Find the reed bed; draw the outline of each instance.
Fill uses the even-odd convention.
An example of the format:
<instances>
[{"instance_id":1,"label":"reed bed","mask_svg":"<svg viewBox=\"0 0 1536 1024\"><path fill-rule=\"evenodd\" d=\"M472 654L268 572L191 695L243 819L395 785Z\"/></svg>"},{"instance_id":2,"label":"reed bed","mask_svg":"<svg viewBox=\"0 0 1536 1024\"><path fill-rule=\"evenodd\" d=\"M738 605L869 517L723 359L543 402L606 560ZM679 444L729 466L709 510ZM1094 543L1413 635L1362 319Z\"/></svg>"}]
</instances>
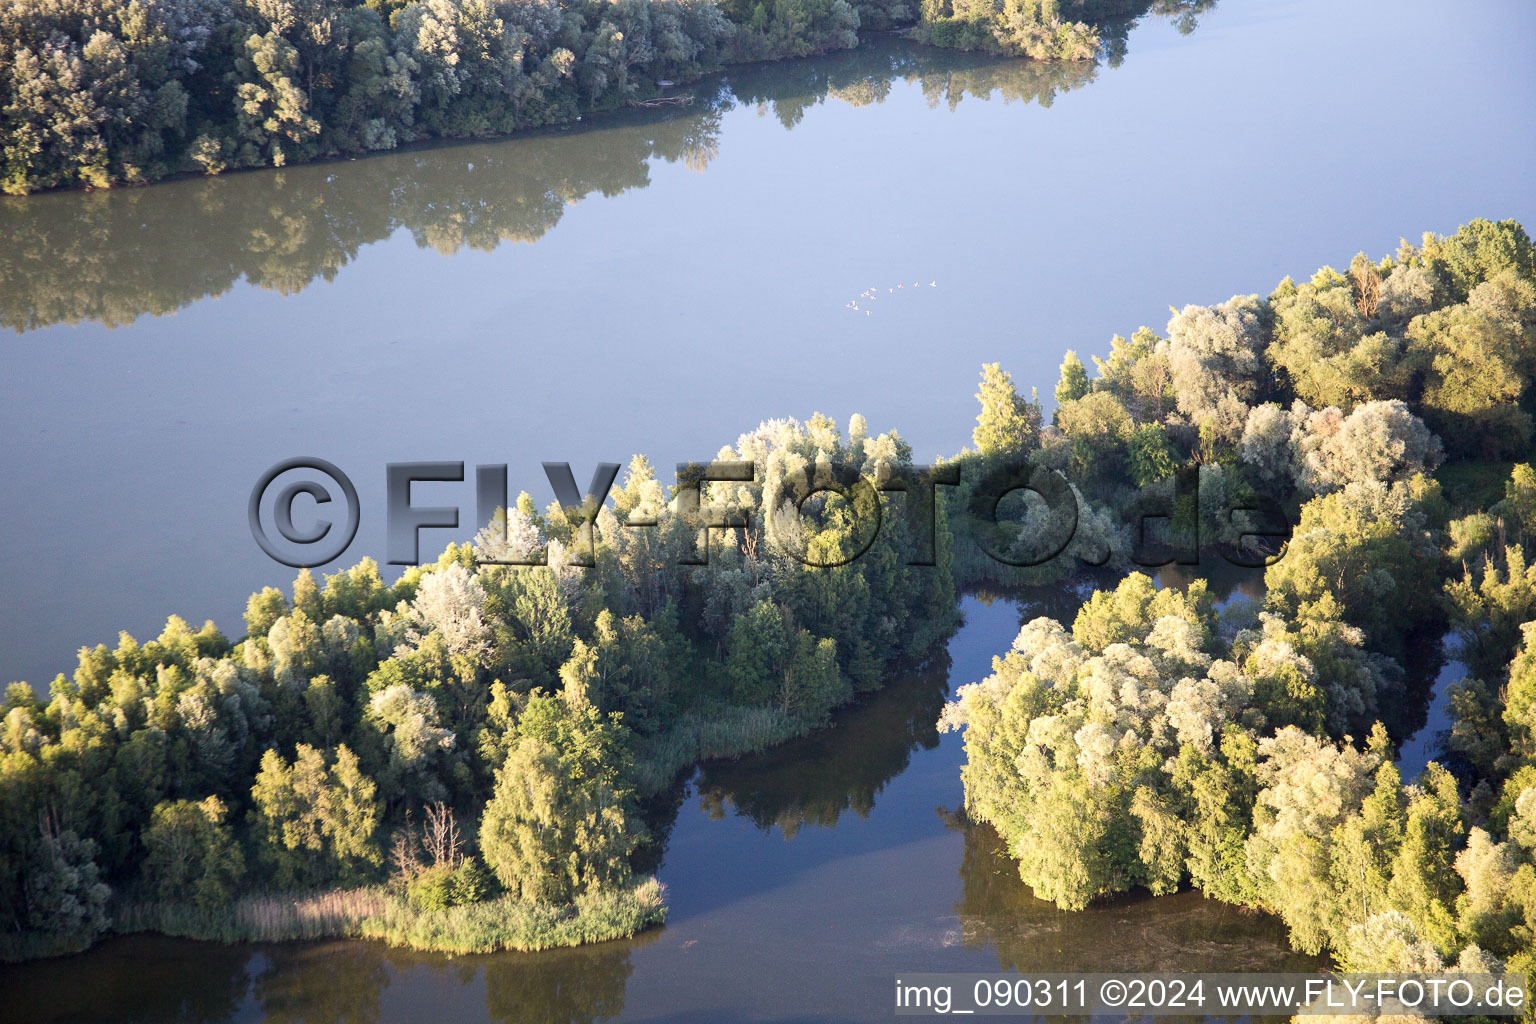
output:
<instances>
[{"instance_id":1,"label":"reed bed","mask_svg":"<svg viewBox=\"0 0 1536 1024\"><path fill-rule=\"evenodd\" d=\"M174 936L229 942L293 941L333 937L356 937L362 933L363 921L386 910L391 898L384 888L373 887L292 894L263 894L241 897L230 906L206 912L192 905L153 901L128 901L118 907L113 928L120 933L151 931Z\"/></svg>"},{"instance_id":2,"label":"reed bed","mask_svg":"<svg viewBox=\"0 0 1536 1024\"><path fill-rule=\"evenodd\" d=\"M684 715L666 732L646 740L639 753L636 765L637 788L643 794L652 794L667 788L679 773L701 760L731 758L760 751L808 733L812 726L804 720L777 707L760 705L749 707L724 707L713 713L689 713Z\"/></svg>"},{"instance_id":3,"label":"reed bed","mask_svg":"<svg viewBox=\"0 0 1536 1024\"><path fill-rule=\"evenodd\" d=\"M507 897L439 910L420 910L382 887L345 889L299 894L266 894L243 897L227 908L207 912L190 905L152 901L123 902L116 910L114 930L120 933L149 932L219 942L266 942L365 937L419 950L461 954L509 950L532 951L629 937L665 919L664 886L650 877L629 888L588 894L567 905L534 904Z\"/></svg>"},{"instance_id":4,"label":"reed bed","mask_svg":"<svg viewBox=\"0 0 1536 1024\"><path fill-rule=\"evenodd\" d=\"M94 933L59 932L41 932L32 931L0 933L0 963L15 963L29 960L74 954L88 949L96 940Z\"/></svg>"}]
</instances>

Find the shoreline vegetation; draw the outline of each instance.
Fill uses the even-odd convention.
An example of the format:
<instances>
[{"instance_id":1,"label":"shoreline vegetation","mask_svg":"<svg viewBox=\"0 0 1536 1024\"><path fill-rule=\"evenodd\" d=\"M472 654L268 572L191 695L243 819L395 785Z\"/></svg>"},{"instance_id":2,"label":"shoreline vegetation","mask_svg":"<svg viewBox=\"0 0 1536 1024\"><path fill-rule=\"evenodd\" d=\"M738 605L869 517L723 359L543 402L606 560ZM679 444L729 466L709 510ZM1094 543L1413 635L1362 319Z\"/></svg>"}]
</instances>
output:
<instances>
[{"instance_id":1,"label":"shoreline vegetation","mask_svg":"<svg viewBox=\"0 0 1536 1024\"><path fill-rule=\"evenodd\" d=\"M902 30L926 45L1053 61L1091 61L1116 50L1133 19L1151 13L1170 18L1185 33L1215 0L707 0L584 0L569 4L523 0L48 0L0 7L0 192L21 195L43 190L141 184L189 173L287 165L390 149L417 141L499 137L529 128L574 123L593 111L665 101L667 89L733 65L808 56L859 46L859 32Z\"/></svg>"},{"instance_id":2,"label":"shoreline vegetation","mask_svg":"<svg viewBox=\"0 0 1536 1024\"><path fill-rule=\"evenodd\" d=\"M53 324L90 321L116 327L150 315L166 315L204 298L228 293L237 281L289 296L345 273L365 246L393 236L444 254L536 242L555 229L578 202L645 189L661 161L704 173L730 144L721 122L731 110L762 108L785 131L797 131L810 110L829 101L860 108L887 103L901 85L918 91L932 103L1014 102L1044 106L1095 82L1101 63L999 60L983 55L921 47L884 35L790 68L784 62L736 66L690 93L698 98L693 106L675 111L629 109L564 127L524 133L516 146L482 141L431 143L356 160L318 161L273 174L184 177L161 188L122 188L18 197L0 195L0 233L13 243L0 249L0 327L23 333Z\"/></svg>"},{"instance_id":3,"label":"shoreline vegetation","mask_svg":"<svg viewBox=\"0 0 1536 1024\"><path fill-rule=\"evenodd\" d=\"M861 481L907 478L913 451L895 430L872 436L864 417L768 421L720 450L717 459L754 464L752 481L704 483L695 502L663 485L640 455L604 506L538 509L525 493L467 543L385 585L374 562L251 596L240 641L172 617L159 638L81 649L78 668L39 693L12 683L0 708L0 956L22 957L83 948L115 926L261 936L323 928L445 951L544 947L633 933L663 919L661 887L636 873L661 848L667 824L646 812L690 764L764 749L827 724L833 712L939 651L957 624L957 592L978 585L1124 577L1088 596L1071 623L1036 618L982 681L960 688L941 724L966 730L965 810L998 830L1034 892L1069 909L1133 887L1164 894L1191 883L1219 900L1278 913L1299 950L1330 953L1348 970L1531 968L1536 917L1536 575L1521 547L1536 531L1536 471L1531 470L1536 368L1536 251L1519 223L1479 220L1396 253L1210 307L1184 306L1165 328L1114 339L1095 376L1067 352L1050 417L995 363L982 368L972 448L955 455L962 482L938 491L931 550L894 490L832 485L831 464L855 468ZM1266 567L1264 600L1217 609L1204 580L1162 589L1130 569L1140 514L1164 515L1160 544L1235 542L1244 525L1218 513L1262 496L1281 504L1294 526L1285 554ZM1390 754L1404 736L1413 632L1439 637L1449 625L1473 676L1456 687L1447 759L1405 783ZM980 548L1025 563L1060 533L1062 512L1037 499L1004 504L984 536L988 474L1024 466L1061 475L1077 500L1071 543L1039 567L1002 567ZM706 528L702 506L737 524Z\"/></svg>"},{"instance_id":4,"label":"shoreline vegetation","mask_svg":"<svg viewBox=\"0 0 1536 1024\"><path fill-rule=\"evenodd\" d=\"M1217 607L1203 580L1164 589L1139 572L1098 590L1073 614L1028 621L985 679L960 687L940 726L965 732L965 813L995 828L1034 894L1068 911L1134 888L1162 895L1192 885L1210 898L1279 915L1298 951L1328 955L1346 972L1529 972L1536 967L1536 573L1528 553L1535 531L1536 250L1519 223L1480 220L1447 237L1429 234L1379 261L1359 253L1343 272L1325 266L1307 281L1284 280L1270 293L1174 311L1163 336L1145 328L1113 343L1094 374L1070 351L1061 365L1052 429L1023 432L1030 462L1059 470L1088 501L1126 512L1138 508L1133 485L1164 489L1172 538L1229 541L1232 527L1213 511L1273 499L1293 525L1284 555L1266 562L1263 597ZM1425 697L1408 682L1432 679L1446 630L1468 675L1451 688L1451 728L1436 759L1411 779L1400 772L1394 750L1411 732L1404 712ZM969 575L963 535L956 529L956 578ZM1184 497L1166 489L1171 474L1190 480ZM1111 551L1116 537L1089 524Z\"/></svg>"},{"instance_id":5,"label":"shoreline vegetation","mask_svg":"<svg viewBox=\"0 0 1536 1024\"><path fill-rule=\"evenodd\" d=\"M127 902L114 910L113 934L153 932L169 936L222 943L307 941L326 938L364 939L422 951L462 955L510 950L527 952L627 938L665 921L664 887L652 877L626 888L587 893L568 904L532 903L505 896L459 906L425 909L383 887L332 890L311 893L251 895L238 898L231 906L208 911L188 903Z\"/></svg>"}]
</instances>

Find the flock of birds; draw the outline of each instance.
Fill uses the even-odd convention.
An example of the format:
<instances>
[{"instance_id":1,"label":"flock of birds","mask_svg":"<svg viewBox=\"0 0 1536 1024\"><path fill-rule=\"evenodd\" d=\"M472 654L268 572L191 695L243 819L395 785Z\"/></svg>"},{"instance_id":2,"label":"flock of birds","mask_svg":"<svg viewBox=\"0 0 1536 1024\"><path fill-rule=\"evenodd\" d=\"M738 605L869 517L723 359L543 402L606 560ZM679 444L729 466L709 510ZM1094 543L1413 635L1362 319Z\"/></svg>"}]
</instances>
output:
<instances>
[{"instance_id":1,"label":"flock of birds","mask_svg":"<svg viewBox=\"0 0 1536 1024\"><path fill-rule=\"evenodd\" d=\"M864 312L866 316L872 315L872 310L859 305L859 300L865 300L871 303L878 300L878 287L873 286L845 304L845 308L855 312ZM899 284L893 287L887 287L887 293L893 295L896 291L906 289L905 284ZM909 287L914 290L920 289L923 285L919 282ZM937 287L937 281L930 281L927 287Z\"/></svg>"}]
</instances>

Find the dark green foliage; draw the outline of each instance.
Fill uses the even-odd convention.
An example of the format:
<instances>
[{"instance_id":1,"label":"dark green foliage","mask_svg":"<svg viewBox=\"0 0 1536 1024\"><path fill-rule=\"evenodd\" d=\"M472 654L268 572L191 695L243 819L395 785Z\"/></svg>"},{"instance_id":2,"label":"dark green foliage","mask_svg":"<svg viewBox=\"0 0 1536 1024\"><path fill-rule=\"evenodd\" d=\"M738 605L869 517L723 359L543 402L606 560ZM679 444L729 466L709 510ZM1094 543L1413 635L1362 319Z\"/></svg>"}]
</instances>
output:
<instances>
[{"instance_id":1,"label":"dark green foliage","mask_svg":"<svg viewBox=\"0 0 1536 1024\"><path fill-rule=\"evenodd\" d=\"M773 694L790 650L790 643L781 610L767 602L758 602L745 614L737 617L728 635L726 670L733 698L741 703L752 704L766 702Z\"/></svg>"},{"instance_id":2,"label":"dark green foliage","mask_svg":"<svg viewBox=\"0 0 1536 1024\"><path fill-rule=\"evenodd\" d=\"M1452 236L1440 238L1426 233L1421 253L1408 256L1409 261L1421 263L1437 275L1452 302L1465 301L1476 286L1509 270L1528 280L1536 278L1536 248L1522 226L1512 219L1494 222L1479 218L1463 226Z\"/></svg>"},{"instance_id":3,"label":"dark green foliage","mask_svg":"<svg viewBox=\"0 0 1536 1024\"><path fill-rule=\"evenodd\" d=\"M1128 466L1132 480L1139 488L1170 478L1182 463L1177 451L1170 442L1165 428L1159 424L1151 423L1138 428L1128 441Z\"/></svg>"},{"instance_id":4,"label":"dark green foliage","mask_svg":"<svg viewBox=\"0 0 1536 1024\"><path fill-rule=\"evenodd\" d=\"M857 46L859 29L881 31L917 23L924 38L938 44L1087 62L1100 53L1101 32L1084 22L1117 19L1108 34L1123 39L1126 16L1152 9L1188 20L1209 0L1139 3L1110 0L1006 0L1002 9L953 10L911 0L582 0L565 4L495 0L42 0L0 6L0 191L21 194L41 189L145 182L180 172L286 165L333 155L381 150L423 139L483 136L576 120L585 112L655 97L669 83L687 81L730 63L797 57Z\"/></svg>"},{"instance_id":5,"label":"dark green foliage","mask_svg":"<svg viewBox=\"0 0 1536 1024\"><path fill-rule=\"evenodd\" d=\"M407 898L411 905L420 910L440 910L477 903L486 898L494 888L494 883L478 859L470 858L457 865L439 864L425 870L408 884Z\"/></svg>"},{"instance_id":6,"label":"dark green foliage","mask_svg":"<svg viewBox=\"0 0 1536 1024\"><path fill-rule=\"evenodd\" d=\"M111 890L102 881L96 858L98 848L95 842L70 830L60 832L45 828L27 877L25 892L28 920L33 928L58 935L66 941L87 943L107 928L108 921L106 905Z\"/></svg>"},{"instance_id":7,"label":"dark green foliage","mask_svg":"<svg viewBox=\"0 0 1536 1024\"><path fill-rule=\"evenodd\" d=\"M547 5L467 2L366 5L347 0L155 0L128 5L112 0L52 0L42 5L8 5L0 15L0 185L7 191L149 180L179 171L274 166L338 153L385 149L419 138L489 134L573 119L583 110L656 92L659 80L691 77L731 56L735 31L713 4L681 0L631 0L615 4ZM821 39L808 25L803 39Z\"/></svg>"},{"instance_id":8,"label":"dark green foliage","mask_svg":"<svg viewBox=\"0 0 1536 1024\"><path fill-rule=\"evenodd\" d=\"M972 436L977 449L983 456L994 457L1016 456L1037 446L1041 423L1041 413L1037 402L1030 402L1019 395L1009 374L996 363L983 366L980 389L976 396L981 406Z\"/></svg>"},{"instance_id":9,"label":"dark green foliage","mask_svg":"<svg viewBox=\"0 0 1536 1024\"><path fill-rule=\"evenodd\" d=\"M1375 264L1357 255L1347 276L1326 267L1300 286L1287 279L1270 298L1277 320L1267 355L1288 378L1297 396L1313 406L1335 405L1347 411L1364 401L1401 399L1439 434L1448 452L1460 459L1512 457L1524 450L1531 436L1530 412L1521 405L1536 357L1531 334L1536 323L1536 279L1530 238L1517 222L1474 220L1447 238L1426 233L1419 248L1404 243L1396 256Z\"/></svg>"},{"instance_id":10,"label":"dark green foliage","mask_svg":"<svg viewBox=\"0 0 1536 1024\"><path fill-rule=\"evenodd\" d=\"M630 879L628 859L643 835L627 787L628 765L617 715L607 720L579 694L568 693L565 699L534 694L520 719L518 737L498 771L495 791L481 822L480 845L489 866L506 890L531 902L564 904L590 891L626 886Z\"/></svg>"},{"instance_id":11,"label":"dark green foliage","mask_svg":"<svg viewBox=\"0 0 1536 1024\"><path fill-rule=\"evenodd\" d=\"M1286 556L1266 570L1267 605L1288 618L1308 618L1321 603L1337 602L1343 620L1364 629L1366 642L1376 650L1395 655L1402 654L1404 637L1399 624L1405 621L1431 620L1437 610L1435 583L1439 576L1438 552L1427 529L1424 513L1408 487L1359 484L1311 501L1304 507Z\"/></svg>"},{"instance_id":12,"label":"dark green foliage","mask_svg":"<svg viewBox=\"0 0 1536 1024\"><path fill-rule=\"evenodd\" d=\"M653 792L698 757L732 755L808 732L861 689L879 686L892 660L927 656L955 623L947 529L936 530L936 565L910 566L911 528L894 499L868 488L852 500L816 491L795 508L790 483L801 468L826 457L853 463L869 478L910 465L910 450L894 432L871 437L856 416L847 443L827 417L775 422L748 436L742 456L762 464L752 491L706 495L750 512L748 531L713 537L708 570L678 564L694 543L692 521L672 505L642 459L594 528L595 567L582 571L565 562L576 529L558 506L541 514L525 501L496 520L505 542L488 533L385 586L371 561L320 580L300 572L290 598L269 587L247 604L248 636L232 647L211 625L196 631L174 617L155 640L82 650L74 678L58 677L45 701L28 686L8 689L0 720L0 924L55 949L86 945L103 926L107 885L123 887L125 927L164 927L182 934L289 935L294 922L258 901L238 924L222 911L248 905L254 891L377 885L386 876L386 846L422 815L442 826L427 868L417 853L427 839L396 843L388 859L399 888L423 915L485 903L499 878L513 900L562 903L629 889L630 856L645 837L631 806L638 780ZM550 548L553 565L516 568L482 562L497 542ZM856 552L863 523L878 513L886 524L865 556L828 570L801 563ZM335 928L353 932L378 909L374 896L325 912ZM600 927L573 910L544 921L555 933ZM653 921L657 907L642 900L612 920ZM626 528L617 516L657 517L655 528Z\"/></svg>"},{"instance_id":13,"label":"dark green foliage","mask_svg":"<svg viewBox=\"0 0 1536 1024\"><path fill-rule=\"evenodd\" d=\"M244 858L233 840L225 806L214 796L200 802L185 800L163 803L156 807L144 837L145 853L142 870L146 897L157 901L191 903L201 911L214 912L228 903L239 887L244 870Z\"/></svg>"},{"instance_id":14,"label":"dark green foliage","mask_svg":"<svg viewBox=\"0 0 1536 1024\"><path fill-rule=\"evenodd\" d=\"M357 757L344 745L337 748L333 758L312 747L300 743L292 765L271 749L264 756L250 794L254 803L252 830L271 878L280 889L313 886L335 881L358 882L382 859L376 843L379 814L375 784L361 772Z\"/></svg>"}]
</instances>

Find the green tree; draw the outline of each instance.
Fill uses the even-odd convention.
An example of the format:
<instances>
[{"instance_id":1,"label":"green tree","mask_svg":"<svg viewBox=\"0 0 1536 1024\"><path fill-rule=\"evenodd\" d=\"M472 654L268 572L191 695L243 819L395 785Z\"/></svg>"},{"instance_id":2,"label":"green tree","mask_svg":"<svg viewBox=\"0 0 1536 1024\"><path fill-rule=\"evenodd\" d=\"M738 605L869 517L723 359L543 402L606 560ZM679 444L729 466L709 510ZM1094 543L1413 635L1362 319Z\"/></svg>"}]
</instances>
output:
<instances>
[{"instance_id":1,"label":"green tree","mask_svg":"<svg viewBox=\"0 0 1536 1024\"><path fill-rule=\"evenodd\" d=\"M1509 733L1511 752L1527 760L1536 759L1536 622L1530 622L1521 627L1522 641L1509 669L1509 678L1504 705L1503 722Z\"/></svg>"},{"instance_id":2,"label":"green tree","mask_svg":"<svg viewBox=\"0 0 1536 1024\"><path fill-rule=\"evenodd\" d=\"M1133 482L1139 487L1145 487L1170 477L1179 467L1182 461L1168 438L1166 429L1160 424L1141 425L1131 436L1128 443L1128 464Z\"/></svg>"},{"instance_id":3,"label":"green tree","mask_svg":"<svg viewBox=\"0 0 1536 1024\"><path fill-rule=\"evenodd\" d=\"M1505 499L1493 506L1491 511L1505 518L1509 525L1523 535L1536 538L1536 470L1528 462L1513 466L1510 480L1505 483Z\"/></svg>"},{"instance_id":4,"label":"green tree","mask_svg":"<svg viewBox=\"0 0 1536 1024\"><path fill-rule=\"evenodd\" d=\"M1122 469L1127 453L1127 446L1136 431L1135 424L1126 408L1115 395L1107 391L1095 391L1078 400L1066 403L1058 408L1056 418L1059 429L1072 441L1073 463L1083 478L1096 481L1111 481Z\"/></svg>"},{"instance_id":5,"label":"green tree","mask_svg":"<svg viewBox=\"0 0 1536 1024\"><path fill-rule=\"evenodd\" d=\"M770 601L759 601L733 621L726 643L726 676L729 682L733 700L745 704L764 703L775 694L789 654L789 639L782 611Z\"/></svg>"},{"instance_id":6,"label":"green tree","mask_svg":"<svg viewBox=\"0 0 1536 1024\"><path fill-rule=\"evenodd\" d=\"M244 619L249 636L265 638L277 620L287 614L289 608L287 599L279 589L267 587L261 591L252 595L247 604Z\"/></svg>"},{"instance_id":7,"label":"green tree","mask_svg":"<svg viewBox=\"0 0 1536 1024\"><path fill-rule=\"evenodd\" d=\"M356 755L344 744L336 749L333 763L327 766L327 755L315 748L301 743L291 764L271 749L264 754L251 793L254 804L253 832L260 854L276 884L286 887L358 882L366 878L383 860L375 839L381 814L374 782L363 773Z\"/></svg>"},{"instance_id":8,"label":"green tree","mask_svg":"<svg viewBox=\"0 0 1536 1024\"><path fill-rule=\"evenodd\" d=\"M1462 578L1447 580L1445 587L1460 645L1460 654L1475 675L1491 679L1503 673L1521 642L1524 624L1536 619L1536 564L1528 564L1524 550L1518 545L1509 545L1488 553L1479 565L1475 562L1463 570Z\"/></svg>"},{"instance_id":9,"label":"green tree","mask_svg":"<svg viewBox=\"0 0 1536 1024\"><path fill-rule=\"evenodd\" d=\"M101 871L97 864L98 845L92 839L80 837L73 829L58 831L45 826L26 882L26 896L29 924L35 929L69 937L86 945L105 929L108 923L107 904L111 894L109 886L101 880Z\"/></svg>"},{"instance_id":10,"label":"green tree","mask_svg":"<svg viewBox=\"0 0 1536 1024\"><path fill-rule=\"evenodd\" d=\"M628 759L617 717L605 717L589 704L577 704L535 692L518 722L518 735L496 775L495 791L481 821L480 844L486 863L507 891L532 901L562 903L589 891L625 885L631 876L628 859L643 832L630 807L631 792L627 777Z\"/></svg>"},{"instance_id":11,"label":"green tree","mask_svg":"<svg viewBox=\"0 0 1536 1024\"><path fill-rule=\"evenodd\" d=\"M783 673L782 682L776 695L779 706L784 710L818 724L824 724L828 719L830 711L850 697L852 693L839 670L836 641L829 638L819 638L802 629L796 637L792 656Z\"/></svg>"},{"instance_id":12,"label":"green tree","mask_svg":"<svg viewBox=\"0 0 1536 1024\"><path fill-rule=\"evenodd\" d=\"M1405 622L1427 621L1437 610L1433 597L1438 565L1425 514L1411 484L1384 485L1359 482L1305 504L1285 557L1271 564L1265 574L1266 606L1288 620L1331 617L1321 613L1325 605L1337 609L1347 623L1363 628L1369 648L1394 654L1402 649Z\"/></svg>"},{"instance_id":13,"label":"green tree","mask_svg":"<svg viewBox=\"0 0 1536 1024\"><path fill-rule=\"evenodd\" d=\"M1054 395L1058 404L1077 400L1085 396L1090 389L1091 385L1087 370L1075 351L1068 350L1060 367L1059 381L1055 389Z\"/></svg>"},{"instance_id":14,"label":"green tree","mask_svg":"<svg viewBox=\"0 0 1536 1024\"><path fill-rule=\"evenodd\" d=\"M1513 220L1494 222L1479 218L1459 227L1454 235L1442 237L1427 233L1416 259L1426 265L1445 283L1451 301L1463 302L1477 285L1508 269L1529 280L1536 277L1536 250L1523 227Z\"/></svg>"},{"instance_id":15,"label":"green tree","mask_svg":"<svg viewBox=\"0 0 1536 1024\"><path fill-rule=\"evenodd\" d=\"M1461 846L1465 831L1461 814L1461 801L1454 778L1439 765L1432 762L1421 776L1408 807L1401 845L1394 861L1389 893L1392 905L1411 919L1423 937L1444 953L1456 949L1455 902L1463 886L1454 866L1455 851Z\"/></svg>"},{"instance_id":16,"label":"green tree","mask_svg":"<svg viewBox=\"0 0 1536 1024\"><path fill-rule=\"evenodd\" d=\"M145 854L142 869L145 891L150 898L166 902L189 902L206 912L218 911L233 897L244 871L244 859L226 821L226 806L216 796L199 801L180 800L157 805L144 836Z\"/></svg>"},{"instance_id":17,"label":"green tree","mask_svg":"<svg viewBox=\"0 0 1536 1024\"><path fill-rule=\"evenodd\" d=\"M1028 452L1038 446L1041 417L1039 406L1022 398L1018 393L1009 374L1001 369L998 363L983 365L980 388L976 396L981 406L973 433L973 443L984 456L1008 456Z\"/></svg>"},{"instance_id":18,"label":"green tree","mask_svg":"<svg viewBox=\"0 0 1536 1024\"><path fill-rule=\"evenodd\" d=\"M1333 838L1332 875L1345 920L1362 920L1388 909L1388 888L1391 883L1394 865L1403 841L1405 806L1400 774L1394 763L1385 762L1377 769L1374 790L1363 802L1360 812L1339 825Z\"/></svg>"}]
</instances>

